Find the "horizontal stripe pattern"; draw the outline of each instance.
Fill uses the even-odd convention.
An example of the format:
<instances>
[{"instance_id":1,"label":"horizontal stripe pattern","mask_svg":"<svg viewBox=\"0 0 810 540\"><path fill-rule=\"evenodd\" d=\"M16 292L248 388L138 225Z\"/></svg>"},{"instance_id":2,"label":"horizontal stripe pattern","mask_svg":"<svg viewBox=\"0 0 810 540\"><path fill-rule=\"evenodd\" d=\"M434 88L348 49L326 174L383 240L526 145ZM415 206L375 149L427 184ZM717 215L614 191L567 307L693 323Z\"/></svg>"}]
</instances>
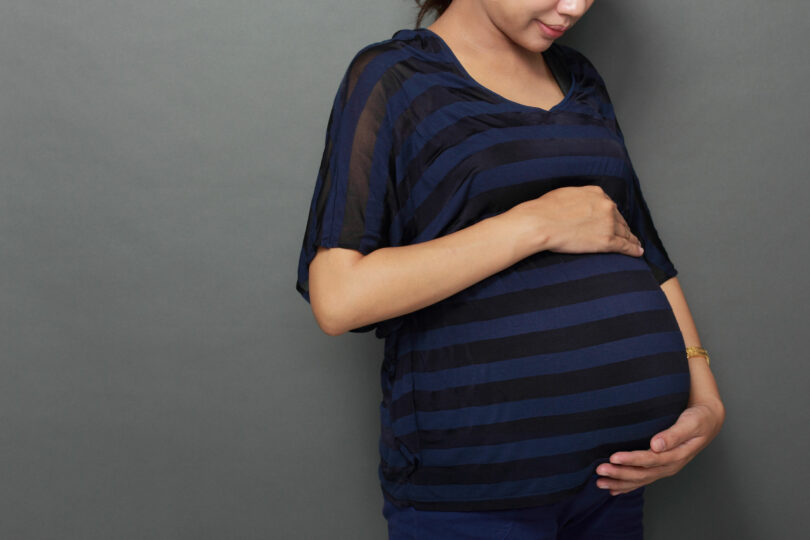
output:
<instances>
[{"instance_id":1,"label":"horizontal stripe pattern","mask_svg":"<svg viewBox=\"0 0 810 540\"><path fill-rule=\"evenodd\" d=\"M375 333L386 342L381 374L379 478L384 496L395 504L429 510L462 511L520 508L558 502L578 492L613 452L649 448L650 437L671 425L687 405L690 382L682 335L660 284L677 274L652 221L602 77L582 53L554 42L544 54L566 98L549 110L514 103L481 86L469 76L444 42L429 29L399 30L391 39L365 46L351 62L335 96L299 261L297 290L309 301L308 266L319 246L352 248L364 254L383 247L409 245L447 235L563 186L599 185L610 197L646 250L642 258L616 253L536 253L444 300L411 313L352 330Z\"/></svg>"}]
</instances>

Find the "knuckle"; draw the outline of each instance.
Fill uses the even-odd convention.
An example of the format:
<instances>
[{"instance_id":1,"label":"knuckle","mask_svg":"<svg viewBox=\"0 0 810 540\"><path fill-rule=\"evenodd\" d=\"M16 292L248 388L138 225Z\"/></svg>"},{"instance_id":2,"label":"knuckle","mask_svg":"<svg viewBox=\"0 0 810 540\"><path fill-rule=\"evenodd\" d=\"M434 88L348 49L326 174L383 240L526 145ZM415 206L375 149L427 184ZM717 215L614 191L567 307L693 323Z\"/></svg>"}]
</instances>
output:
<instances>
[{"instance_id":1,"label":"knuckle","mask_svg":"<svg viewBox=\"0 0 810 540\"><path fill-rule=\"evenodd\" d=\"M609 211L612 215L614 208L617 208L615 201L603 192L603 195L599 202L599 203L605 211Z\"/></svg>"},{"instance_id":2,"label":"knuckle","mask_svg":"<svg viewBox=\"0 0 810 540\"><path fill-rule=\"evenodd\" d=\"M626 239L620 235L614 232L608 235L612 247L619 249L625 247Z\"/></svg>"},{"instance_id":3,"label":"knuckle","mask_svg":"<svg viewBox=\"0 0 810 540\"><path fill-rule=\"evenodd\" d=\"M676 457L677 461L681 461L685 462L691 459L692 451L688 448L681 448Z\"/></svg>"},{"instance_id":4,"label":"knuckle","mask_svg":"<svg viewBox=\"0 0 810 540\"><path fill-rule=\"evenodd\" d=\"M666 474L667 477L673 477L677 473L679 469L676 467L672 466L667 469Z\"/></svg>"},{"instance_id":5,"label":"knuckle","mask_svg":"<svg viewBox=\"0 0 810 540\"><path fill-rule=\"evenodd\" d=\"M600 240L600 244L607 249L614 249L618 248L618 240L616 236L612 234L608 233L604 233L599 235Z\"/></svg>"}]
</instances>

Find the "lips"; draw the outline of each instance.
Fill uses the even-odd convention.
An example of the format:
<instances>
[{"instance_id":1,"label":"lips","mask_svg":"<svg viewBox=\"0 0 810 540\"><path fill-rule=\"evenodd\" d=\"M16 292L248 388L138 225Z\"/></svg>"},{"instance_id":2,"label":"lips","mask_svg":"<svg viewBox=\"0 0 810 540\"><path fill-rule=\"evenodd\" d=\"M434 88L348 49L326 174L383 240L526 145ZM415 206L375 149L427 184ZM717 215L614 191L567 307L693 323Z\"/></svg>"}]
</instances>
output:
<instances>
[{"instance_id":1,"label":"lips","mask_svg":"<svg viewBox=\"0 0 810 540\"><path fill-rule=\"evenodd\" d=\"M553 39L562 36L564 32L569 27L558 25L549 26L539 20L535 20L543 33L548 37Z\"/></svg>"}]
</instances>

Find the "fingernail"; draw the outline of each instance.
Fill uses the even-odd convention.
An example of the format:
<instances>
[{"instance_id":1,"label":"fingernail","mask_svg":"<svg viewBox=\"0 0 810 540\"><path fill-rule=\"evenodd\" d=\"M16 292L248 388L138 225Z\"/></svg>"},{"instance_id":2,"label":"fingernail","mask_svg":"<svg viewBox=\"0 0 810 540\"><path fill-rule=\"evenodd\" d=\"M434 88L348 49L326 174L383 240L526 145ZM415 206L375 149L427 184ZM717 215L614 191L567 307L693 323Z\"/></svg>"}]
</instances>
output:
<instances>
[{"instance_id":1,"label":"fingernail","mask_svg":"<svg viewBox=\"0 0 810 540\"><path fill-rule=\"evenodd\" d=\"M665 449L665 444L663 440L661 439L656 439L653 443L653 449L657 451L661 451Z\"/></svg>"}]
</instances>

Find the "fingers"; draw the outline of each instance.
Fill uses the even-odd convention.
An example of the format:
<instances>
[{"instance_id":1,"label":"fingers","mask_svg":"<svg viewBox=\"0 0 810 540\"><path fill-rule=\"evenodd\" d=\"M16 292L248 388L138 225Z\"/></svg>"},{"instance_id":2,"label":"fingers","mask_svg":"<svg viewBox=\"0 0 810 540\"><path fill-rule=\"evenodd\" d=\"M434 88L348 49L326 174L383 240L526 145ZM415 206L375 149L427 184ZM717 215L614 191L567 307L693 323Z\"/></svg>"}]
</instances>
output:
<instances>
[{"instance_id":1,"label":"fingers","mask_svg":"<svg viewBox=\"0 0 810 540\"><path fill-rule=\"evenodd\" d=\"M632 231L622 215L615 205L613 210L614 218L614 234L624 240L622 250L632 255L643 253L640 240Z\"/></svg>"},{"instance_id":2,"label":"fingers","mask_svg":"<svg viewBox=\"0 0 810 540\"><path fill-rule=\"evenodd\" d=\"M631 241L636 238L632 232L623 216L620 212L617 205L614 202L612 210L615 233L619 236L626 238Z\"/></svg>"},{"instance_id":3,"label":"fingers","mask_svg":"<svg viewBox=\"0 0 810 540\"><path fill-rule=\"evenodd\" d=\"M629 226L624 221L623 227L624 225L625 235L628 241L639 248L641 248L641 242L639 238L634 234L632 232Z\"/></svg>"},{"instance_id":4,"label":"fingers","mask_svg":"<svg viewBox=\"0 0 810 540\"><path fill-rule=\"evenodd\" d=\"M597 480L596 485L600 488L605 489L609 489L611 495L617 495L631 491L640 487L645 484L649 483L651 482L641 482L620 480L611 478L601 478Z\"/></svg>"},{"instance_id":5,"label":"fingers","mask_svg":"<svg viewBox=\"0 0 810 540\"><path fill-rule=\"evenodd\" d=\"M623 493L653 482L661 478L673 476L685 466L699 450L697 442L692 440L670 451L660 454L649 451L626 452L620 453L624 457L623 462L631 459L625 455L630 454L636 456L635 462L644 462L645 466L625 465L615 465L611 456L611 462L600 464L595 471L601 476L597 480L597 486L604 489L610 489L612 495Z\"/></svg>"},{"instance_id":6,"label":"fingers","mask_svg":"<svg viewBox=\"0 0 810 540\"><path fill-rule=\"evenodd\" d=\"M639 467L651 467L660 466L666 457L666 453L656 453L648 450L629 451L614 453L610 458L610 463L616 465L623 465Z\"/></svg>"},{"instance_id":7,"label":"fingers","mask_svg":"<svg viewBox=\"0 0 810 540\"><path fill-rule=\"evenodd\" d=\"M650 476L650 468L627 466L619 466L606 463L602 463L596 470L597 474L615 479L629 481L638 481L647 480Z\"/></svg>"},{"instance_id":8,"label":"fingers","mask_svg":"<svg viewBox=\"0 0 810 540\"><path fill-rule=\"evenodd\" d=\"M611 495L616 495L634 490L641 486L649 484L661 478L673 475L671 473L653 475L649 474L644 478L634 479L611 477L601 477L596 480L596 485L601 488L610 490Z\"/></svg>"},{"instance_id":9,"label":"fingers","mask_svg":"<svg viewBox=\"0 0 810 540\"><path fill-rule=\"evenodd\" d=\"M700 450L701 446L699 439L695 438L670 451L660 454L648 451L621 453L622 455L627 454L646 455L647 463L655 465L645 466L617 465L613 463L603 463L595 470L600 476L597 480L597 486L604 489L610 489L612 495L623 493L653 482L661 478L672 476L682 469Z\"/></svg>"},{"instance_id":10,"label":"fingers","mask_svg":"<svg viewBox=\"0 0 810 540\"><path fill-rule=\"evenodd\" d=\"M633 233L631 229L627 223L620 214L618 215L622 218L621 223L623 231L623 236L625 236L628 240L630 242L640 246L641 242L639 238Z\"/></svg>"},{"instance_id":11,"label":"fingers","mask_svg":"<svg viewBox=\"0 0 810 540\"><path fill-rule=\"evenodd\" d=\"M651 450L645 450L617 452L610 456L610 462L608 466L620 467L648 468L663 467L683 461L691 460L700 450L706 437L694 437L680 444L676 447L662 452L655 452Z\"/></svg>"},{"instance_id":12,"label":"fingers","mask_svg":"<svg viewBox=\"0 0 810 540\"><path fill-rule=\"evenodd\" d=\"M682 442L696 436L703 434L702 424L706 419L705 408L698 407L693 406L686 409L681 413L675 423L665 430L653 436L651 440L651 449L658 452L677 447Z\"/></svg>"}]
</instances>

